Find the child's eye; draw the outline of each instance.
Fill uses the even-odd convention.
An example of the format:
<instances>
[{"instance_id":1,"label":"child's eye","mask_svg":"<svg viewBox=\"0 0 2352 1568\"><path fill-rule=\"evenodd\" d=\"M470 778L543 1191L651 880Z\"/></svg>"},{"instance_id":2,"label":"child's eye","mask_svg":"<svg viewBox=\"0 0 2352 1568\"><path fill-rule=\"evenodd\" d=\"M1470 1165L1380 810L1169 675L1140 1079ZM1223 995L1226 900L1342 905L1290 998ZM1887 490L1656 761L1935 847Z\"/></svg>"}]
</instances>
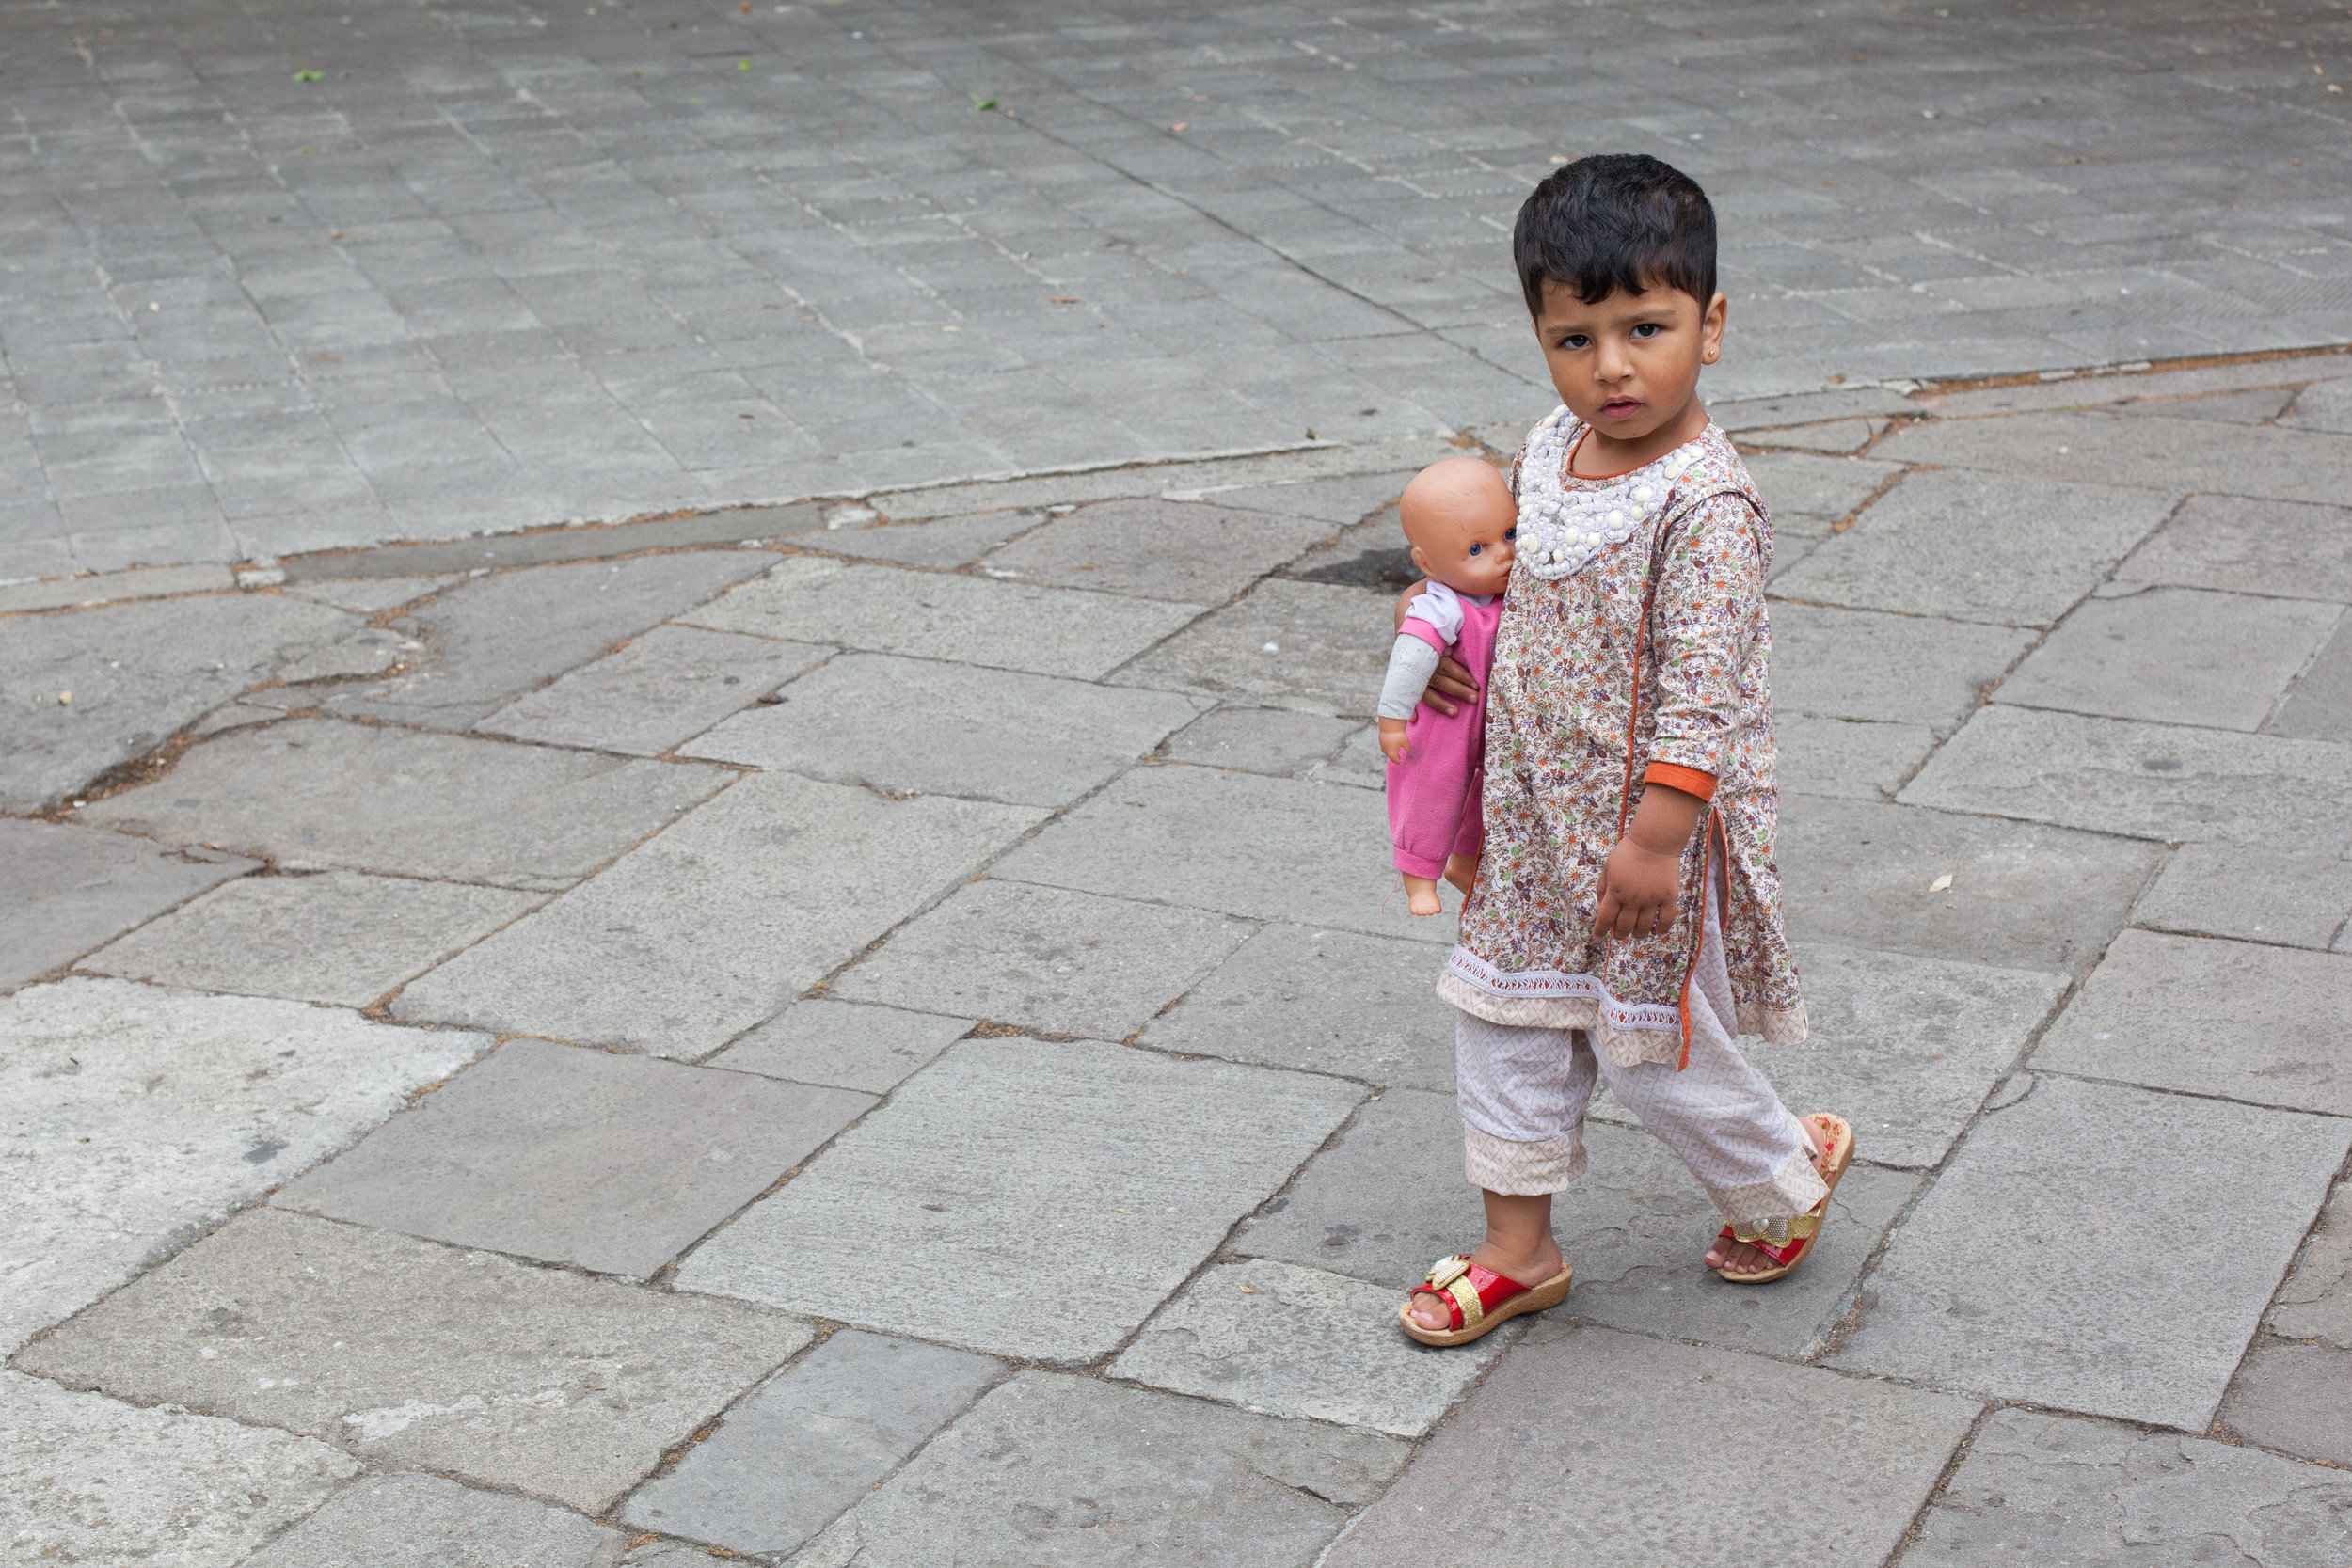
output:
<instances>
[{"instance_id":1,"label":"child's eye","mask_svg":"<svg viewBox=\"0 0 2352 1568\"><path fill-rule=\"evenodd\" d=\"M1661 329L1658 324L1643 323L1632 328L1632 335L1637 339L1645 340L1655 336Z\"/></svg>"},{"instance_id":2,"label":"child's eye","mask_svg":"<svg viewBox=\"0 0 2352 1568\"><path fill-rule=\"evenodd\" d=\"M1568 334L1561 341L1561 347L1569 350L1581 350L1590 344L1591 339L1585 334Z\"/></svg>"}]
</instances>

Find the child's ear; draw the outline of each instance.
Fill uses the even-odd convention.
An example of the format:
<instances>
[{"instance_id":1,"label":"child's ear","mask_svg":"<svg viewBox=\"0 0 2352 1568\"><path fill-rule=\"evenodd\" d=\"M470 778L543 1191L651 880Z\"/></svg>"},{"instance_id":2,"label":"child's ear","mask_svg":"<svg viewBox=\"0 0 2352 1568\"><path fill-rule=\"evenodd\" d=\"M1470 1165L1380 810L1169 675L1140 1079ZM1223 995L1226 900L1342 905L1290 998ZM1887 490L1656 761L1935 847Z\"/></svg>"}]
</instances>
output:
<instances>
[{"instance_id":1,"label":"child's ear","mask_svg":"<svg viewBox=\"0 0 2352 1568\"><path fill-rule=\"evenodd\" d=\"M1726 294L1719 292L1713 295L1703 315L1701 331L1702 346L1701 357L1704 364L1711 364L1719 360L1727 316L1728 301Z\"/></svg>"}]
</instances>

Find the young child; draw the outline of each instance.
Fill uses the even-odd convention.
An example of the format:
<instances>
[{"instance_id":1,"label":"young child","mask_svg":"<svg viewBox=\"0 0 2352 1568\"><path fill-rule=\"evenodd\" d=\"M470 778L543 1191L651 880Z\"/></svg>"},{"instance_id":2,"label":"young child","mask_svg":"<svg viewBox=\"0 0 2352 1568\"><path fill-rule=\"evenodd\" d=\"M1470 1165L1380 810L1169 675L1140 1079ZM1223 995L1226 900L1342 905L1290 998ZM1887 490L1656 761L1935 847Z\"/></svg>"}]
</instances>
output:
<instances>
[{"instance_id":1,"label":"young child","mask_svg":"<svg viewBox=\"0 0 2352 1568\"><path fill-rule=\"evenodd\" d=\"M1394 858L1414 916L1441 912L1435 881L1441 876L1468 894L1472 884L1480 841L1484 704L1475 700L1453 713L1415 712L1440 657L1448 653L1484 681L1514 552L1518 509L1508 484L1489 463L1468 456L1442 460L1415 475L1400 499L1400 516L1414 563L1429 579L1407 607L1394 644L1377 705L1379 747L1387 760L1387 798Z\"/></svg>"},{"instance_id":2,"label":"young child","mask_svg":"<svg viewBox=\"0 0 2352 1568\"><path fill-rule=\"evenodd\" d=\"M1429 1344L1459 1343L1565 1298L1571 1274L1550 1231L1551 1197L1584 1169L1581 1120L1597 1078L1689 1166L1727 1222L1705 1259L1727 1281L1755 1284L1785 1275L1809 1251L1854 1145L1851 1127L1831 1114L1797 1119L1732 1043L1739 1032L1793 1043L1806 1033L1798 982L1780 925L1765 580L1772 545L1765 510L1733 448L1695 396L1700 369L1719 356L1727 302L1716 290L1714 213L1692 180L1647 155L1591 156L1551 173L1522 206L1514 233L1515 262L1562 408L1534 427L1512 469L1519 529L1486 690L1485 846L1438 992L1459 1010L1456 1049L1468 1178L1485 1191L1486 1238L1472 1253L1441 1260L1399 1310L1406 1331ZM1472 671L1440 664L1428 702L1477 690Z\"/></svg>"}]
</instances>

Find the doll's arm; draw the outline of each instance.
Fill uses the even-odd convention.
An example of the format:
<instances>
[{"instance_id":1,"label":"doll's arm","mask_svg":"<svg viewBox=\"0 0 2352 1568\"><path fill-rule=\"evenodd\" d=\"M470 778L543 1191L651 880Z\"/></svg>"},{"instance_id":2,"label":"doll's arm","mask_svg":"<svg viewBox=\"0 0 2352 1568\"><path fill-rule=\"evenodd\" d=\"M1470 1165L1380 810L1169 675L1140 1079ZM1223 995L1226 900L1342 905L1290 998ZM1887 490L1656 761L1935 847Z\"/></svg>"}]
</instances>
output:
<instances>
[{"instance_id":1,"label":"doll's arm","mask_svg":"<svg viewBox=\"0 0 2352 1568\"><path fill-rule=\"evenodd\" d=\"M1461 710L1454 705L1475 703L1481 689L1475 673L1449 652L1441 656L1421 699L1433 710L1451 718ZM1413 600L1427 591L1427 580L1416 581L1397 596L1394 608L1395 625L1401 631Z\"/></svg>"},{"instance_id":2,"label":"doll's arm","mask_svg":"<svg viewBox=\"0 0 2352 1568\"><path fill-rule=\"evenodd\" d=\"M1438 668L1441 657L1439 649L1408 630L1400 632L1394 641L1376 708L1380 746L1385 757L1391 763L1403 761L1406 747L1406 726Z\"/></svg>"}]
</instances>

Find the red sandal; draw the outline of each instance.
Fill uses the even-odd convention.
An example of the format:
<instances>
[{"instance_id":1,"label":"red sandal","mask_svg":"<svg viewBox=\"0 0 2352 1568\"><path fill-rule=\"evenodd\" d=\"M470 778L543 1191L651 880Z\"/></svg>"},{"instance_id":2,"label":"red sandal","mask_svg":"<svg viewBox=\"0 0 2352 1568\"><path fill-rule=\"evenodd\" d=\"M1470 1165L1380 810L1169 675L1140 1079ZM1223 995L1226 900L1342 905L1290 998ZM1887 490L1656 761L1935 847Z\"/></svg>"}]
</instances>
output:
<instances>
[{"instance_id":1,"label":"red sandal","mask_svg":"<svg viewBox=\"0 0 2352 1568\"><path fill-rule=\"evenodd\" d=\"M1727 1225L1719 1232L1718 1242L1726 1240L1750 1245L1774 1261L1774 1269L1740 1273L1721 1267L1715 1272L1729 1283L1747 1285L1768 1283L1785 1276L1804 1259L1818 1239L1829 1198L1827 1194L1809 1211L1788 1221L1788 1242L1775 1245L1760 1234L1742 1234L1743 1227ZM1828 1123L1829 1144L1820 1175L1832 1191L1851 1162L1856 1145L1852 1129L1842 1117L1819 1112L1805 1120Z\"/></svg>"},{"instance_id":2,"label":"red sandal","mask_svg":"<svg viewBox=\"0 0 2352 1568\"><path fill-rule=\"evenodd\" d=\"M1573 1271L1565 1261L1557 1275L1535 1286L1521 1285L1456 1255L1440 1259L1429 1271L1425 1286L1418 1287L1399 1308L1400 1324L1412 1338L1435 1346L1455 1346L1479 1338L1514 1316L1549 1308L1565 1299ZM1427 1292L1447 1303L1450 1327L1443 1330L1427 1329L1411 1317L1413 1296Z\"/></svg>"}]
</instances>

